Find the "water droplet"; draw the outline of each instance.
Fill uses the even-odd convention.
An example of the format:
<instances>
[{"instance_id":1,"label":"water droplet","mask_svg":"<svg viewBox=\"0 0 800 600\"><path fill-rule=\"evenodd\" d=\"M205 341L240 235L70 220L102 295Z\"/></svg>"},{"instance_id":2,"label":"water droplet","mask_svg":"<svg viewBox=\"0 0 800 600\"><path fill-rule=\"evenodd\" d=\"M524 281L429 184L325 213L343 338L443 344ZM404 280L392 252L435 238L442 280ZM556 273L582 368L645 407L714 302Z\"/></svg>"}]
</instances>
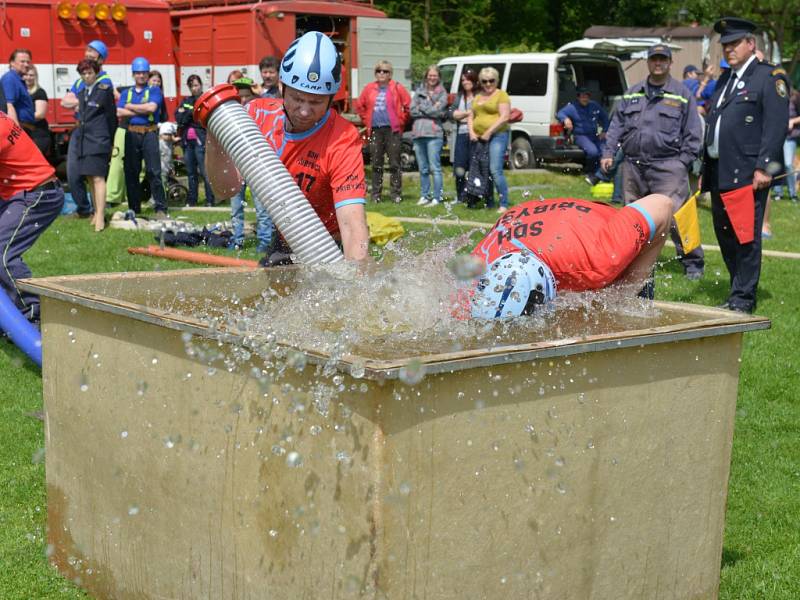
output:
<instances>
[{"instance_id":1,"label":"water droplet","mask_svg":"<svg viewBox=\"0 0 800 600\"><path fill-rule=\"evenodd\" d=\"M426 369L424 364L417 359L414 359L399 370L399 379L404 383L412 386L418 384L424 378Z\"/></svg>"},{"instance_id":2,"label":"water droplet","mask_svg":"<svg viewBox=\"0 0 800 600\"><path fill-rule=\"evenodd\" d=\"M274 538L277 537L278 533L278 531L274 529L270 529L268 533L270 537Z\"/></svg>"},{"instance_id":3,"label":"water droplet","mask_svg":"<svg viewBox=\"0 0 800 600\"><path fill-rule=\"evenodd\" d=\"M128 509L128 515L130 516L134 516L139 514L140 510L138 506L136 505L131 505Z\"/></svg>"},{"instance_id":4,"label":"water droplet","mask_svg":"<svg viewBox=\"0 0 800 600\"><path fill-rule=\"evenodd\" d=\"M448 268L457 280L464 281L468 281L480 276L486 271L486 266L483 260L476 256L472 255L458 255L449 261Z\"/></svg>"},{"instance_id":5,"label":"water droplet","mask_svg":"<svg viewBox=\"0 0 800 600\"><path fill-rule=\"evenodd\" d=\"M354 378L359 379L365 376L365 367L363 363L358 362L354 362L350 368L350 375Z\"/></svg>"},{"instance_id":6,"label":"water droplet","mask_svg":"<svg viewBox=\"0 0 800 600\"><path fill-rule=\"evenodd\" d=\"M314 425L309 428L310 435L314 436L318 435L322 432L322 428L318 425Z\"/></svg>"},{"instance_id":7,"label":"water droplet","mask_svg":"<svg viewBox=\"0 0 800 600\"><path fill-rule=\"evenodd\" d=\"M45 448L40 448L32 455L32 464L40 464L44 462L45 458Z\"/></svg>"},{"instance_id":8,"label":"water droplet","mask_svg":"<svg viewBox=\"0 0 800 600\"><path fill-rule=\"evenodd\" d=\"M138 381L136 386L137 394L139 397L144 396L148 388L148 383L145 381Z\"/></svg>"},{"instance_id":9,"label":"water droplet","mask_svg":"<svg viewBox=\"0 0 800 600\"><path fill-rule=\"evenodd\" d=\"M274 455L278 456L282 456L286 453L286 449L281 446L276 444L271 447L271 450Z\"/></svg>"},{"instance_id":10,"label":"water droplet","mask_svg":"<svg viewBox=\"0 0 800 600\"><path fill-rule=\"evenodd\" d=\"M74 307L70 309L70 314L72 315L76 315L78 311L76 307L75 309Z\"/></svg>"},{"instance_id":11,"label":"water droplet","mask_svg":"<svg viewBox=\"0 0 800 600\"><path fill-rule=\"evenodd\" d=\"M155 365L158 364L158 359L157 357L153 357L151 361L151 364Z\"/></svg>"},{"instance_id":12,"label":"water droplet","mask_svg":"<svg viewBox=\"0 0 800 600\"><path fill-rule=\"evenodd\" d=\"M287 454L286 459L286 464L290 467L298 467L302 465L303 461L301 456L297 451L292 451Z\"/></svg>"},{"instance_id":13,"label":"water droplet","mask_svg":"<svg viewBox=\"0 0 800 600\"><path fill-rule=\"evenodd\" d=\"M566 488L563 483L559 482L556 486L558 493L563 495L567 492Z\"/></svg>"},{"instance_id":14,"label":"water droplet","mask_svg":"<svg viewBox=\"0 0 800 600\"><path fill-rule=\"evenodd\" d=\"M341 463L345 463L350 462L351 458L349 454L344 451L340 451L336 453L336 460Z\"/></svg>"},{"instance_id":15,"label":"water droplet","mask_svg":"<svg viewBox=\"0 0 800 600\"><path fill-rule=\"evenodd\" d=\"M411 486L408 482L403 482L399 485L398 489L399 493L404 496L408 496L410 494L411 490Z\"/></svg>"},{"instance_id":16,"label":"water droplet","mask_svg":"<svg viewBox=\"0 0 800 600\"><path fill-rule=\"evenodd\" d=\"M127 438L129 434L127 430L123 430L120 434L120 438L125 439Z\"/></svg>"}]
</instances>

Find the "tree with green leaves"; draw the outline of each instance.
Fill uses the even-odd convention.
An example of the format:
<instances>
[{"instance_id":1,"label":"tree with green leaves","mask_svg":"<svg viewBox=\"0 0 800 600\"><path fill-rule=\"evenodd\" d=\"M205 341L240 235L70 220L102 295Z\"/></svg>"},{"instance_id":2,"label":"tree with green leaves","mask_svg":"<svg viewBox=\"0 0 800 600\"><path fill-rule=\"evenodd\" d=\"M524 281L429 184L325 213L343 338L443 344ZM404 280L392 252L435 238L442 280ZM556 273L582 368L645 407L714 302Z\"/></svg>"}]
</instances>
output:
<instances>
[{"instance_id":1,"label":"tree with green leaves","mask_svg":"<svg viewBox=\"0 0 800 600\"><path fill-rule=\"evenodd\" d=\"M407 18L412 21L412 62L417 77L426 66L445 56L483 52L554 50L564 43L583 37L583 32L592 25L612 25L649 27L672 26L697 22L709 25L722 16L738 16L752 20L769 33L781 49L783 57L790 61L790 69L795 71L800 60L800 0L641 0L607 0L601 3L589 2L563 2L559 0L473 0L469 2L454 0L375 0L375 5L392 17Z\"/></svg>"}]
</instances>

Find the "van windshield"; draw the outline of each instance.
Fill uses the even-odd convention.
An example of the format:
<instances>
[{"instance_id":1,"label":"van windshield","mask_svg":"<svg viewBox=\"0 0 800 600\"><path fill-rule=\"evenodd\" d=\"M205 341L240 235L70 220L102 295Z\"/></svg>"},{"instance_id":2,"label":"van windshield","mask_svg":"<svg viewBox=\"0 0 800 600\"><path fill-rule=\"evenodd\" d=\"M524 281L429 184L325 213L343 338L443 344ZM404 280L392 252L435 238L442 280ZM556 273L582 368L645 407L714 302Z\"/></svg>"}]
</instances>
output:
<instances>
[{"instance_id":1,"label":"van windshield","mask_svg":"<svg viewBox=\"0 0 800 600\"><path fill-rule=\"evenodd\" d=\"M439 66L441 83L445 90L449 92L453 89L452 86L454 75L455 75L456 65L452 64L444 64Z\"/></svg>"}]
</instances>

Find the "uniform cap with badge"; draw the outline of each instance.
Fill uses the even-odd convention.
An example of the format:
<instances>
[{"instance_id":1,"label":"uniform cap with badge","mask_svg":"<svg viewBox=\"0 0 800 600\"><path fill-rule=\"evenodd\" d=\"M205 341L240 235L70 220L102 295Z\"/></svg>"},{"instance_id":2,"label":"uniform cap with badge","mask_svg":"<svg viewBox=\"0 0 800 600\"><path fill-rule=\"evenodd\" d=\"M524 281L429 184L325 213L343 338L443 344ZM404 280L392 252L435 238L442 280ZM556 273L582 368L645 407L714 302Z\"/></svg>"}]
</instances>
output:
<instances>
[{"instance_id":1,"label":"uniform cap with badge","mask_svg":"<svg viewBox=\"0 0 800 600\"><path fill-rule=\"evenodd\" d=\"M736 17L723 17L714 23L713 30L720 35L720 44L726 44L737 41L754 32L757 28L756 24L748 20Z\"/></svg>"}]
</instances>

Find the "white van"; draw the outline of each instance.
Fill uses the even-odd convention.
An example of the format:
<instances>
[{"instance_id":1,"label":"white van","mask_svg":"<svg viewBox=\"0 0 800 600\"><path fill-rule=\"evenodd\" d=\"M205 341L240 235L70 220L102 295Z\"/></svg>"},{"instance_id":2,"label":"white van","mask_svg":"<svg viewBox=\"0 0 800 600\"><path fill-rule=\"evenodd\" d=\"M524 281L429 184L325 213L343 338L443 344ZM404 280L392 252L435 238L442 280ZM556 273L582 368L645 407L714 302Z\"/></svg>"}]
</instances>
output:
<instances>
[{"instance_id":1,"label":"white van","mask_svg":"<svg viewBox=\"0 0 800 600\"><path fill-rule=\"evenodd\" d=\"M563 127L555 118L558 110L576 97L576 88L583 85L592 91L592 99L601 104L609 114L615 101L622 95L628 86L620 59L629 57L630 53L644 51L652 44L652 40L628 40L584 39L564 45L555 53L488 54L444 58L439 63L443 87L451 94L457 94L462 71L469 67L477 72L485 66L494 67L500 73L501 88L509 94L512 107L523 111L523 121L511 124L511 144L508 163L515 169L531 168L542 162L583 162L583 151L565 137ZM454 147L454 140L450 139L450 148ZM669 44L674 50L680 47Z\"/></svg>"}]
</instances>

